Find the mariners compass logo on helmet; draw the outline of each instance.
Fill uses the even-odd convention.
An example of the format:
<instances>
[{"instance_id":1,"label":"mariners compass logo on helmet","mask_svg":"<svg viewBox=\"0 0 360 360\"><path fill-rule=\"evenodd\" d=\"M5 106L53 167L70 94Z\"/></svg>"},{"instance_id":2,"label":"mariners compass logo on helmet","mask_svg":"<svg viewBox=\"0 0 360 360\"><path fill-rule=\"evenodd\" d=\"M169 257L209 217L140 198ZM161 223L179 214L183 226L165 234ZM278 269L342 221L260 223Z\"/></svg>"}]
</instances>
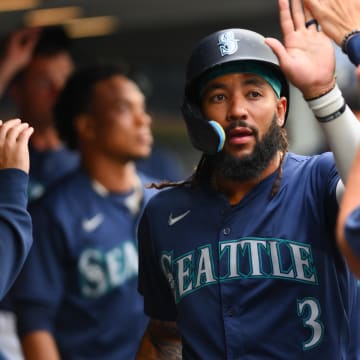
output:
<instances>
[{"instance_id":1,"label":"mariners compass logo on helmet","mask_svg":"<svg viewBox=\"0 0 360 360\"><path fill-rule=\"evenodd\" d=\"M234 54L238 49L238 41L240 41L236 39L233 31L228 31L219 35L218 42L219 48L222 56Z\"/></svg>"}]
</instances>

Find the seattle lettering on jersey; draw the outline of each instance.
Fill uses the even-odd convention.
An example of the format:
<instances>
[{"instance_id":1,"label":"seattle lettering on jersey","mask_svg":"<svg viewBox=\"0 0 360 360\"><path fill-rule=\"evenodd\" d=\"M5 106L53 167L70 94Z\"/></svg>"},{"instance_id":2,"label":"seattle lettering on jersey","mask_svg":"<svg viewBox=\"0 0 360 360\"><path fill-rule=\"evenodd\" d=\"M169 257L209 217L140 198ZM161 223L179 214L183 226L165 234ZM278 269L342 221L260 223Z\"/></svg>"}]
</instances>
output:
<instances>
[{"instance_id":1,"label":"seattle lettering on jersey","mask_svg":"<svg viewBox=\"0 0 360 360\"><path fill-rule=\"evenodd\" d=\"M268 238L251 238L247 237L234 240L220 242L218 250L219 259L214 258L212 244L202 246L190 252L175 258L172 251L163 252L160 260L162 269L171 287L176 303L189 294L211 284L227 281L252 278L279 279L302 282L317 285L317 275L313 260L312 247L308 244L300 243L282 239ZM216 272L216 268L222 269Z\"/></svg>"},{"instance_id":2,"label":"seattle lettering on jersey","mask_svg":"<svg viewBox=\"0 0 360 360\"><path fill-rule=\"evenodd\" d=\"M82 294L87 297L97 298L107 293L113 289L121 285L131 278L137 276L138 272L138 255L137 250L133 242L129 241L117 246L106 253L96 248L86 248L80 255L78 263L80 278L80 285Z\"/></svg>"}]
</instances>

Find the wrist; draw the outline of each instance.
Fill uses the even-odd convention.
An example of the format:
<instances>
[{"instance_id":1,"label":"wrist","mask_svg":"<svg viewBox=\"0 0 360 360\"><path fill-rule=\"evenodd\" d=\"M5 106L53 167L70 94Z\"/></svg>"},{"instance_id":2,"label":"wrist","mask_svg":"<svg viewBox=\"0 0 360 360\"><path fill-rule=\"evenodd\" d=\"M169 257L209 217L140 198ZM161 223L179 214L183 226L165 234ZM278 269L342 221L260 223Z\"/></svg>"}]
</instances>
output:
<instances>
[{"instance_id":1,"label":"wrist","mask_svg":"<svg viewBox=\"0 0 360 360\"><path fill-rule=\"evenodd\" d=\"M360 32L359 32L350 37L346 45L346 50L350 61L356 66L360 65Z\"/></svg>"},{"instance_id":2,"label":"wrist","mask_svg":"<svg viewBox=\"0 0 360 360\"><path fill-rule=\"evenodd\" d=\"M307 101L310 108L313 112L316 118L321 122L328 122L338 117L343 114L346 108L346 104L339 87L335 84L334 88L329 91L325 94L316 98L308 100Z\"/></svg>"},{"instance_id":3,"label":"wrist","mask_svg":"<svg viewBox=\"0 0 360 360\"><path fill-rule=\"evenodd\" d=\"M351 31L347 33L346 33L342 40L341 44L341 48L344 53L347 54L348 52L348 44L351 38L357 35L358 34L360 34L360 29L355 29Z\"/></svg>"},{"instance_id":4,"label":"wrist","mask_svg":"<svg viewBox=\"0 0 360 360\"><path fill-rule=\"evenodd\" d=\"M312 88L308 91L303 91L303 96L306 101L310 101L315 100L329 93L334 89L336 85L336 80L334 76L331 83L320 87L314 87Z\"/></svg>"}]
</instances>

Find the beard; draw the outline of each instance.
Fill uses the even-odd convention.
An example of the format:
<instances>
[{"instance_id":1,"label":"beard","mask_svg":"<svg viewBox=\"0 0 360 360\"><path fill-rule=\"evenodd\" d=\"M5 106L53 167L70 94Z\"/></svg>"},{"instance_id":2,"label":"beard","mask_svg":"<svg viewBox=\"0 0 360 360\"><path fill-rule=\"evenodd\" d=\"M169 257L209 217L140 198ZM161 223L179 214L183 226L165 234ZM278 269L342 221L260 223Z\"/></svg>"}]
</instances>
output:
<instances>
[{"instance_id":1,"label":"beard","mask_svg":"<svg viewBox=\"0 0 360 360\"><path fill-rule=\"evenodd\" d=\"M215 173L227 179L242 182L255 179L261 175L275 155L281 148L281 129L277 124L277 118L275 114L268 130L265 134L262 140L259 140L258 132L256 128L251 127L243 121L236 122L230 126L227 131L234 127L239 126L250 127L254 134L256 142L254 149L252 153L241 158L235 157L223 151L214 156Z\"/></svg>"}]
</instances>

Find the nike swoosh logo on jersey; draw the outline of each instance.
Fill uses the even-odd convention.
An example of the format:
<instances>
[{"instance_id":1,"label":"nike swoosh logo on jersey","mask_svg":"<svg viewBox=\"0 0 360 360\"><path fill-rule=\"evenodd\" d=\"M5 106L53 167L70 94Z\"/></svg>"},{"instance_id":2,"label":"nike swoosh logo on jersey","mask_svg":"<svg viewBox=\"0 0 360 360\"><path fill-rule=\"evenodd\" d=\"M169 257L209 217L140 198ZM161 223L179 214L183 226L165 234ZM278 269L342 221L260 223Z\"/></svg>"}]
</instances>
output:
<instances>
[{"instance_id":1,"label":"nike swoosh logo on jersey","mask_svg":"<svg viewBox=\"0 0 360 360\"><path fill-rule=\"evenodd\" d=\"M172 226L176 223L181 220L191 212L191 210L189 210L184 213L178 216L174 217L173 217L172 213L170 213L168 221L168 225L171 226Z\"/></svg>"},{"instance_id":2,"label":"nike swoosh logo on jersey","mask_svg":"<svg viewBox=\"0 0 360 360\"><path fill-rule=\"evenodd\" d=\"M82 226L85 232L91 232L93 231L103 222L104 218L102 214L100 213L89 219L84 219L82 222Z\"/></svg>"}]
</instances>

